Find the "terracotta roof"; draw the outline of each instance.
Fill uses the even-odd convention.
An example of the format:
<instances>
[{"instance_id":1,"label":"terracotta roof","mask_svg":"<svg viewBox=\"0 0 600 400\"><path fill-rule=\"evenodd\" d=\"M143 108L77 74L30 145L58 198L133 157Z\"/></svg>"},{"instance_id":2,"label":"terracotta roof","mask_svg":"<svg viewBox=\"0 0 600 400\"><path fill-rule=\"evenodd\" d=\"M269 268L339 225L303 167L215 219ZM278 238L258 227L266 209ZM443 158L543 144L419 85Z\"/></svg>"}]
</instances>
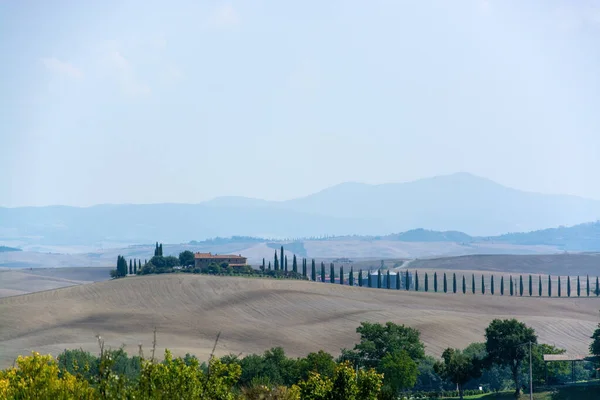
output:
<instances>
[{"instance_id":1,"label":"terracotta roof","mask_svg":"<svg viewBox=\"0 0 600 400\"><path fill-rule=\"evenodd\" d=\"M195 259L221 259L225 258L234 259L246 259L246 257L242 257L241 255L228 255L226 254L220 255L209 253L200 253L198 252L194 254Z\"/></svg>"}]
</instances>

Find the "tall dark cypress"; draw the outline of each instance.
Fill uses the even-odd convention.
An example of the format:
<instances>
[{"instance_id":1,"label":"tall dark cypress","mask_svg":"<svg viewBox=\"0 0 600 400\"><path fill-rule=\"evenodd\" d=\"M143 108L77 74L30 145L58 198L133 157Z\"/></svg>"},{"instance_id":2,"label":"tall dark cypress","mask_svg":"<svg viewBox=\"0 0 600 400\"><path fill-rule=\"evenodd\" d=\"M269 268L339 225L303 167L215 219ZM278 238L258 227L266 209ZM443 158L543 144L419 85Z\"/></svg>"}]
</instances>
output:
<instances>
[{"instance_id":1,"label":"tall dark cypress","mask_svg":"<svg viewBox=\"0 0 600 400\"><path fill-rule=\"evenodd\" d=\"M369 288L372 288L373 286L372 278L372 274L371 270L368 271L367 280L367 284Z\"/></svg>"},{"instance_id":2,"label":"tall dark cypress","mask_svg":"<svg viewBox=\"0 0 600 400\"><path fill-rule=\"evenodd\" d=\"M552 278L550 274L548 277L548 297L552 297Z\"/></svg>"},{"instance_id":3,"label":"tall dark cypress","mask_svg":"<svg viewBox=\"0 0 600 400\"><path fill-rule=\"evenodd\" d=\"M570 297L571 295L571 285L570 276L568 276L567 279L567 296Z\"/></svg>"},{"instance_id":4,"label":"tall dark cypress","mask_svg":"<svg viewBox=\"0 0 600 400\"><path fill-rule=\"evenodd\" d=\"M386 287L387 289L391 289L391 274L389 269L387 270L386 283Z\"/></svg>"},{"instance_id":5,"label":"tall dark cypress","mask_svg":"<svg viewBox=\"0 0 600 400\"><path fill-rule=\"evenodd\" d=\"M434 272L434 292L437 293L438 289L438 285L437 272Z\"/></svg>"},{"instance_id":6,"label":"tall dark cypress","mask_svg":"<svg viewBox=\"0 0 600 400\"><path fill-rule=\"evenodd\" d=\"M265 258L263 256L262 263L262 268L260 268L264 271L266 268Z\"/></svg>"},{"instance_id":7,"label":"tall dark cypress","mask_svg":"<svg viewBox=\"0 0 600 400\"><path fill-rule=\"evenodd\" d=\"M419 292L419 284L418 271L415 271L415 291Z\"/></svg>"},{"instance_id":8,"label":"tall dark cypress","mask_svg":"<svg viewBox=\"0 0 600 400\"><path fill-rule=\"evenodd\" d=\"M559 274L558 279L558 297L561 297L562 293L561 286L561 278Z\"/></svg>"},{"instance_id":9,"label":"tall dark cypress","mask_svg":"<svg viewBox=\"0 0 600 400\"><path fill-rule=\"evenodd\" d=\"M303 258L302 263L302 276L306 278L307 276L307 268L306 259Z\"/></svg>"},{"instance_id":10,"label":"tall dark cypress","mask_svg":"<svg viewBox=\"0 0 600 400\"><path fill-rule=\"evenodd\" d=\"M134 262L134 269L133 273L136 274L137 274L137 259L135 259Z\"/></svg>"},{"instance_id":11,"label":"tall dark cypress","mask_svg":"<svg viewBox=\"0 0 600 400\"><path fill-rule=\"evenodd\" d=\"M285 266L284 259L284 250L283 245L281 245L280 250L280 255L281 269L283 270Z\"/></svg>"},{"instance_id":12,"label":"tall dark cypress","mask_svg":"<svg viewBox=\"0 0 600 400\"><path fill-rule=\"evenodd\" d=\"M159 248L159 256L161 256L162 258L163 254L163 245L164 244L160 243Z\"/></svg>"},{"instance_id":13,"label":"tall dark cypress","mask_svg":"<svg viewBox=\"0 0 600 400\"><path fill-rule=\"evenodd\" d=\"M296 273L298 272L297 263L297 259L295 253L293 256L292 266L292 270L295 274Z\"/></svg>"},{"instance_id":14,"label":"tall dark cypress","mask_svg":"<svg viewBox=\"0 0 600 400\"><path fill-rule=\"evenodd\" d=\"M325 267L324 262L321 262L321 282L325 283L326 279L325 271Z\"/></svg>"},{"instance_id":15,"label":"tall dark cypress","mask_svg":"<svg viewBox=\"0 0 600 400\"><path fill-rule=\"evenodd\" d=\"M472 274L472 294L475 294L476 293L475 278L474 274Z\"/></svg>"},{"instance_id":16,"label":"tall dark cypress","mask_svg":"<svg viewBox=\"0 0 600 400\"><path fill-rule=\"evenodd\" d=\"M279 266L278 257L277 251L275 249L274 258L274 270L277 271L279 270Z\"/></svg>"},{"instance_id":17,"label":"tall dark cypress","mask_svg":"<svg viewBox=\"0 0 600 400\"><path fill-rule=\"evenodd\" d=\"M577 296L580 297L581 293L580 278L581 277L577 276Z\"/></svg>"},{"instance_id":18,"label":"tall dark cypress","mask_svg":"<svg viewBox=\"0 0 600 400\"><path fill-rule=\"evenodd\" d=\"M377 288L381 289L382 285L382 278L381 269L378 269L377 278Z\"/></svg>"},{"instance_id":19,"label":"tall dark cypress","mask_svg":"<svg viewBox=\"0 0 600 400\"><path fill-rule=\"evenodd\" d=\"M132 259L130 259L129 262L129 274L132 274L133 272L133 266Z\"/></svg>"},{"instance_id":20,"label":"tall dark cypress","mask_svg":"<svg viewBox=\"0 0 600 400\"><path fill-rule=\"evenodd\" d=\"M512 277L512 274L510 277L510 296L513 296L514 294L514 285Z\"/></svg>"},{"instance_id":21,"label":"tall dark cypress","mask_svg":"<svg viewBox=\"0 0 600 400\"><path fill-rule=\"evenodd\" d=\"M335 283L335 275L334 264L332 263L330 263L330 283Z\"/></svg>"},{"instance_id":22,"label":"tall dark cypress","mask_svg":"<svg viewBox=\"0 0 600 400\"><path fill-rule=\"evenodd\" d=\"M339 277L340 283L340 285L344 285L344 275L343 264L342 266L341 264L339 273L340 279Z\"/></svg>"},{"instance_id":23,"label":"tall dark cypress","mask_svg":"<svg viewBox=\"0 0 600 400\"><path fill-rule=\"evenodd\" d=\"M443 289L444 293L447 293L447 278L446 273L444 273L443 282Z\"/></svg>"},{"instance_id":24,"label":"tall dark cypress","mask_svg":"<svg viewBox=\"0 0 600 400\"><path fill-rule=\"evenodd\" d=\"M481 280L481 293L484 294L485 294L485 283L484 276L482 273Z\"/></svg>"},{"instance_id":25,"label":"tall dark cypress","mask_svg":"<svg viewBox=\"0 0 600 400\"><path fill-rule=\"evenodd\" d=\"M363 285L363 272L361 268L359 271L358 279L359 287L362 287Z\"/></svg>"},{"instance_id":26,"label":"tall dark cypress","mask_svg":"<svg viewBox=\"0 0 600 400\"><path fill-rule=\"evenodd\" d=\"M587 297L591 296L590 295L590 284L589 275L587 275L586 280L586 287Z\"/></svg>"},{"instance_id":27,"label":"tall dark cypress","mask_svg":"<svg viewBox=\"0 0 600 400\"><path fill-rule=\"evenodd\" d=\"M532 276L530 275L529 275L528 282L529 295L531 298L533 290Z\"/></svg>"},{"instance_id":28,"label":"tall dark cypress","mask_svg":"<svg viewBox=\"0 0 600 400\"><path fill-rule=\"evenodd\" d=\"M410 287L409 272L410 271L406 270L405 279L405 289L408 290L410 289Z\"/></svg>"},{"instance_id":29,"label":"tall dark cypress","mask_svg":"<svg viewBox=\"0 0 600 400\"><path fill-rule=\"evenodd\" d=\"M268 264L268 270L271 271L272 269L271 261L269 261Z\"/></svg>"},{"instance_id":30,"label":"tall dark cypress","mask_svg":"<svg viewBox=\"0 0 600 400\"><path fill-rule=\"evenodd\" d=\"M424 288L425 292L428 292L429 287L428 278L428 274L426 271L424 279Z\"/></svg>"},{"instance_id":31,"label":"tall dark cypress","mask_svg":"<svg viewBox=\"0 0 600 400\"><path fill-rule=\"evenodd\" d=\"M462 278L462 290L463 294L466 294L466 279L463 273Z\"/></svg>"},{"instance_id":32,"label":"tall dark cypress","mask_svg":"<svg viewBox=\"0 0 600 400\"><path fill-rule=\"evenodd\" d=\"M396 290L400 290L401 288L401 273L398 271L396 274Z\"/></svg>"},{"instance_id":33,"label":"tall dark cypress","mask_svg":"<svg viewBox=\"0 0 600 400\"><path fill-rule=\"evenodd\" d=\"M491 295L494 295L495 290L494 285L494 275L492 275L491 278L490 287L490 291Z\"/></svg>"},{"instance_id":34,"label":"tall dark cypress","mask_svg":"<svg viewBox=\"0 0 600 400\"><path fill-rule=\"evenodd\" d=\"M596 289L595 293L597 297L598 296L600 295L600 281L597 275L596 282Z\"/></svg>"},{"instance_id":35,"label":"tall dark cypress","mask_svg":"<svg viewBox=\"0 0 600 400\"><path fill-rule=\"evenodd\" d=\"M540 274L539 276L538 283L539 281L538 288L538 296L541 297L542 297L543 293L542 284L542 278Z\"/></svg>"},{"instance_id":36,"label":"tall dark cypress","mask_svg":"<svg viewBox=\"0 0 600 400\"><path fill-rule=\"evenodd\" d=\"M354 286L354 277L353 268L351 265L351 268L349 276L349 284L350 286Z\"/></svg>"},{"instance_id":37,"label":"tall dark cypress","mask_svg":"<svg viewBox=\"0 0 600 400\"><path fill-rule=\"evenodd\" d=\"M284 269L287 274L288 271L288 261L287 254L284 258Z\"/></svg>"},{"instance_id":38,"label":"tall dark cypress","mask_svg":"<svg viewBox=\"0 0 600 400\"><path fill-rule=\"evenodd\" d=\"M502 297L504 294L504 278L505 277L501 276L500 289L500 293Z\"/></svg>"},{"instance_id":39,"label":"tall dark cypress","mask_svg":"<svg viewBox=\"0 0 600 400\"><path fill-rule=\"evenodd\" d=\"M453 293L456 293L457 292L457 288L456 273L453 273Z\"/></svg>"},{"instance_id":40,"label":"tall dark cypress","mask_svg":"<svg viewBox=\"0 0 600 400\"><path fill-rule=\"evenodd\" d=\"M316 277L316 268L315 261L316 260L312 259L311 266L311 277L314 282L316 282L317 278Z\"/></svg>"},{"instance_id":41,"label":"tall dark cypress","mask_svg":"<svg viewBox=\"0 0 600 400\"><path fill-rule=\"evenodd\" d=\"M519 288L519 293L522 298L524 291L524 286L523 282L522 275L520 275Z\"/></svg>"},{"instance_id":42,"label":"tall dark cypress","mask_svg":"<svg viewBox=\"0 0 600 400\"><path fill-rule=\"evenodd\" d=\"M158 242L156 242L154 254L154 256L159 256L159 247Z\"/></svg>"}]
</instances>

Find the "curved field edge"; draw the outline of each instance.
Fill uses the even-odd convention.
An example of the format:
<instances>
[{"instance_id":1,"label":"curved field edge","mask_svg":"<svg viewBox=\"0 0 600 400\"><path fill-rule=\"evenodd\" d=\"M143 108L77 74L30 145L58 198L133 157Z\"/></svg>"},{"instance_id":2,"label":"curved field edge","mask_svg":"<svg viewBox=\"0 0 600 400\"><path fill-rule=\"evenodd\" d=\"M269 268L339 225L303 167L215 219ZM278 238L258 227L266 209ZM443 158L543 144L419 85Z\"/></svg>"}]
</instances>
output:
<instances>
[{"instance_id":1,"label":"curved field edge","mask_svg":"<svg viewBox=\"0 0 600 400\"><path fill-rule=\"evenodd\" d=\"M299 356L322 349L337 355L342 347L351 347L359 340L354 330L362 321L402 323L419 329L429 354L438 355L447 347L462 347L476 341L482 341L485 328L493 318L516 318L534 327L541 341L564 348L573 353L586 353L592 331L597 324L600 301L594 298L529 298L413 292L363 288L299 281L174 274L157 276L132 277L0 299L0 368L10 365L17 355L29 353L31 349L56 355L66 348L81 348L96 352L96 335L101 334L109 346L125 345L127 352L136 353L140 342L149 352L153 329L157 329L159 355L166 346L179 356L189 352L205 358L211 352L217 332L222 332L216 354L258 353L274 346L282 346L291 356Z\"/></svg>"}]
</instances>

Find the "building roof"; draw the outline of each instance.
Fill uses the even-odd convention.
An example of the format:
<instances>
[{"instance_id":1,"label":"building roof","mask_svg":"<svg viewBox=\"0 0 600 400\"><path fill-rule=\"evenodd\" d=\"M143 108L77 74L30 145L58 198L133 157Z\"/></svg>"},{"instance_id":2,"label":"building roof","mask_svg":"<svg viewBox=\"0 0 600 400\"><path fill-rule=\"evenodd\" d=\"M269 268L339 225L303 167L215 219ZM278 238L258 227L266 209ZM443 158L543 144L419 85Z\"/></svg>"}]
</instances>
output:
<instances>
[{"instance_id":1,"label":"building roof","mask_svg":"<svg viewBox=\"0 0 600 400\"><path fill-rule=\"evenodd\" d=\"M223 259L223 258L244 260L247 258L240 255L229 255L225 254L219 255L210 253L204 253L197 252L194 256L195 259Z\"/></svg>"}]
</instances>

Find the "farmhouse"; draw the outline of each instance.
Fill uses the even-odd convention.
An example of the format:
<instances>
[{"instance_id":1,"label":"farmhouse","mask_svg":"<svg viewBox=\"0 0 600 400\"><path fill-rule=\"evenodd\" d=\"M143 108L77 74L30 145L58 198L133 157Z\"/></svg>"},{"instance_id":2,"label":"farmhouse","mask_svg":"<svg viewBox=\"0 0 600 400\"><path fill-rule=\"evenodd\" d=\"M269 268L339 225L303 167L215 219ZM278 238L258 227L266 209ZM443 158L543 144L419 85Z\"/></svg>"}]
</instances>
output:
<instances>
[{"instance_id":1,"label":"farmhouse","mask_svg":"<svg viewBox=\"0 0 600 400\"><path fill-rule=\"evenodd\" d=\"M201 253L197 252L194 257L195 261L195 267L199 268L206 267L211 264L214 263L218 264L225 263L233 267L239 267L247 265L247 258L240 255L219 255L210 253Z\"/></svg>"}]
</instances>

